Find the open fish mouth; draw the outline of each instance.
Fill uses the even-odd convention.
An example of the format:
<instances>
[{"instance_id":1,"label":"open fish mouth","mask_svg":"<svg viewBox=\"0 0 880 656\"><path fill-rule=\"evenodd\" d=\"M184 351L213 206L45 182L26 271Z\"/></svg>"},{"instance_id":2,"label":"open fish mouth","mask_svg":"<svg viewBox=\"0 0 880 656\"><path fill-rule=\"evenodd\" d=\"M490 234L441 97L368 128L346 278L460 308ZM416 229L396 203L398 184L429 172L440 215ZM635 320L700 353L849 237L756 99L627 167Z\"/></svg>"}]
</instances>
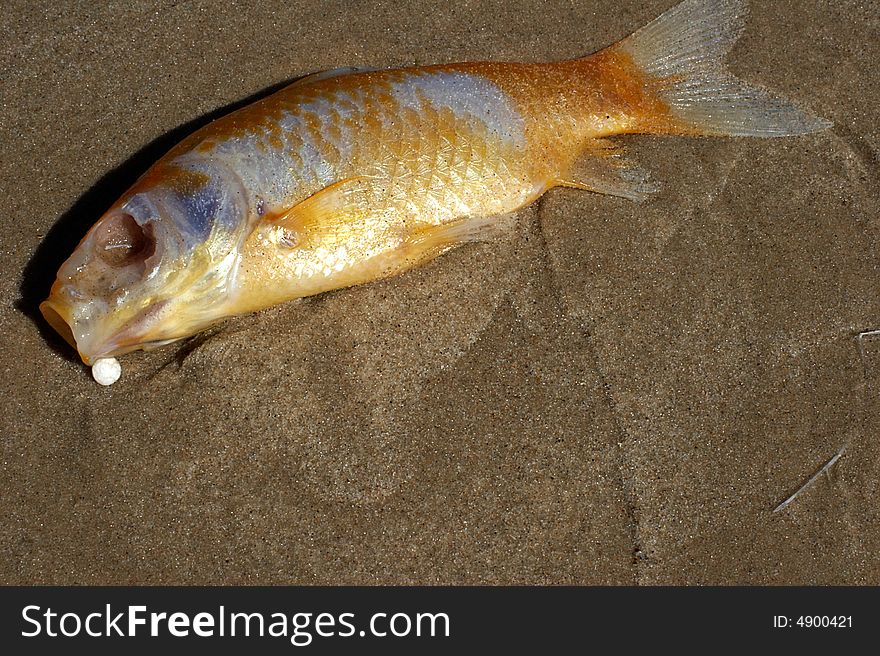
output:
<instances>
[{"instance_id":1,"label":"open fish mouth","mask_svg":"<svg viewBox=\"0 0 880 656\"><path fill-rule=\"evenodd\" d=\"M76 340L71 325L72 321L69 311L65 306L56 304L50 299L41 303L39 307L41 313L49 325L72 347L77 348Z\"/></svg>"}]
</instances>

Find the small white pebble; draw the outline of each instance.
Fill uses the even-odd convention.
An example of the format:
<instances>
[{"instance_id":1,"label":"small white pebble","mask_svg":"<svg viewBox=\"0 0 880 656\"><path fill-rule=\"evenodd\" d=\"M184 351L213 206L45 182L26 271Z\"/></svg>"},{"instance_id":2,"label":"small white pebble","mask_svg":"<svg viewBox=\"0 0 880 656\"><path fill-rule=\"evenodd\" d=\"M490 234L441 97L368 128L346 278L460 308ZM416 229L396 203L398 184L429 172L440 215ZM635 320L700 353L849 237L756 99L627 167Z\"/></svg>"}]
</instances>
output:
<instances>
[{"instance_id":1,"label":"small white pebble","mask_svg":"<svg viewBox=\"0 0 880 656\"><path fill-rule=\"evenodd\" d=\"M94 378L100 385L109 386L116 382L121 377L121 366L115 358L102 358L95 361L92 367L92 374Z\"/></svg>"}]
</instances>

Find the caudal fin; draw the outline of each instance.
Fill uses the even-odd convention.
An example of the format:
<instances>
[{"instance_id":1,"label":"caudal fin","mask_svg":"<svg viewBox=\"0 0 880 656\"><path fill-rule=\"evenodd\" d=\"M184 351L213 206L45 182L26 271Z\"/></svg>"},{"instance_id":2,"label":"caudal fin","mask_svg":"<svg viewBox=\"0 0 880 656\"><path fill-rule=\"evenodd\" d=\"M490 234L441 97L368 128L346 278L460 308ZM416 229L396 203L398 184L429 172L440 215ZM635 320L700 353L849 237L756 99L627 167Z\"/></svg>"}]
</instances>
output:
<instances>
[{"instance_id":1,"label":"caudal fin","mask_svg":"<svg viewBox=\"0 0 880 656\"><path fill-rule=\"evenodd\" d=\"M647 75L650 88L669 108L671 119L668 132L685 134L775 137L805 134L829 128L832 124L763 89L750 85L727 72L723 59L743 33L748 9L745 0L685 0L651 23L612 47L629 55L641 71Z\"/></svg>"}]
</instances>

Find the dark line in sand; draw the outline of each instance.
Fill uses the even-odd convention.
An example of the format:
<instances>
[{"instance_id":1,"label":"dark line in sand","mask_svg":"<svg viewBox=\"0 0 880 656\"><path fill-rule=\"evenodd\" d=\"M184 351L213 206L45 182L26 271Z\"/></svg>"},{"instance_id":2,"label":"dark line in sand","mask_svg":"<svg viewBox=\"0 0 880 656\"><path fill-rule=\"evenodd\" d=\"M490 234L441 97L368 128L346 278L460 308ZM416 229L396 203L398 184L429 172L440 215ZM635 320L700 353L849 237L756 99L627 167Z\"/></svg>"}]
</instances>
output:
<instances>
[{"instance_id":1,"label":"dark line in sand","mask_svg":"<svg viewBox=\"0 0 880 656\"><path fill-rule=\"evenodd\" d=\"M834 128L832 133L839 137L860 161L865 168L868 176L880 180L880 156L873 149L866 139L860 135L853 129L845 125L838 123Z\"/></svg>"},{"instance_id":2,"label":"dark line in sand","mask_svg":"<svg viewBox=\"0 0 880 656\"><path fill-rule=\"evenodd\" d=\"M633 581L636 586L641 583L641 564L646 559L642 549L641 522L636 485L631 461L624 447L628 434L620 418L620 414L609 382L601 366L601 361L594 343L592 321L582 317L578 324L592 362L592 367L598 379L618 439L614 440L613 447L616 459L620 485L623 492L625 509L630 520L631 562ZM571 322L572 318L568 313L552 263L549 245L544 229L543 218L546 194L537 200L537 206L534 219L537 224L537 235L540 240L544 258L544 265L548 272L554 301L564 319ZM630 476L625 475L625 470L629 470ZM585 322L586 326L581 325L580 321Z\"/></svg>"}]
</instances>

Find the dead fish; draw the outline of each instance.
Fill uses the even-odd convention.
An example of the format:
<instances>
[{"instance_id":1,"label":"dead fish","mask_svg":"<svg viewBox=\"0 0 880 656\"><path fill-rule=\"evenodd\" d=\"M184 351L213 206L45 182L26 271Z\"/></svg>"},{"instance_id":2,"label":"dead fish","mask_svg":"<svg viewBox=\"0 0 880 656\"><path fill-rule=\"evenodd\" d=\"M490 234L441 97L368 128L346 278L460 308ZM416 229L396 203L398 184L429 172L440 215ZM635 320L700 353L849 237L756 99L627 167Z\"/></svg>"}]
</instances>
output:
<instances>
[{"instance_id":1,"label":"dead fish","mask_svg":"<svg viewBox=\"0 0 880 656\"><path fill-rule=\"evenodd\" d=\"M138 349L152 348L190 336L223 319L298 298L396 275L464 243L489 238L508 224L499 218L530 203L554 186L566 186L640 201L655 190L644 171L624 161L609 136L631 133L675 135L778 137L823 131L831 124L768 92L733 77L722 60L743 32L746 0L686 0L624 40L585 58L545 64L483 62L439 65L391 70L338 71L310 76L196 131L150 168L94 225L63 266L41 310L46 320L77 349L84 363L91 364Z\"/></svg>"}]
</instances>

